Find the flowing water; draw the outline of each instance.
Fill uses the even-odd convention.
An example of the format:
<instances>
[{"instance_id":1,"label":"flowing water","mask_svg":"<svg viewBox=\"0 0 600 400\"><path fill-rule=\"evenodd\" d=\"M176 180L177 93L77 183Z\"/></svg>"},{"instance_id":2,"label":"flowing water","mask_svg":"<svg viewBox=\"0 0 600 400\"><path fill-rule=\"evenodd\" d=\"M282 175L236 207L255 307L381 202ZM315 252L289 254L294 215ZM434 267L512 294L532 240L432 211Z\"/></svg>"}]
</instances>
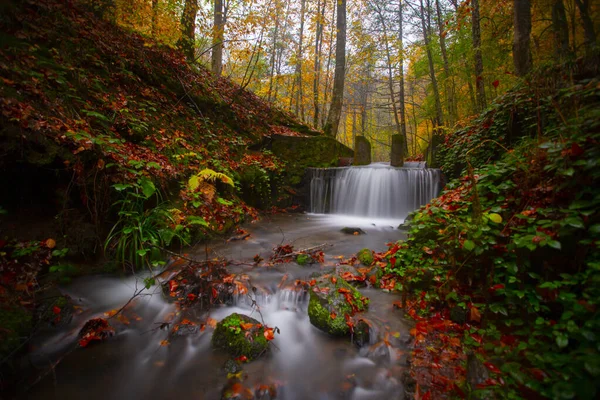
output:
<instances>
[{"instance_id":1,"label":"flowing water","mask_svg":"<svg viewBox=\"0 0 600 400\"><path fill-rule=\"evenodd\" d=\"M384 252L387 243L404 238L396 227L407 213L434 195L435 174L422 170L395 169L381 166L375 168L335 169L329 177L326 170L313 170L313 189L331 191L334 208L326 210L313 192L313 211L340 211L347 214L360 214L362 218L344 215L298 214L277 215L243 227L251 234L247 240L211 243L209 251L211 257L217 256L247 263L228 267L230 274L247 274L256 290L255 298L260 308L260 315L247 297L236 299L231 304L214 307L208 313L189 311L185 317L199 323L222 319L234 312L249 315L279 329L267 355L243 366L243 385L253 390L261 385L277 385L277 399L288 400L320 399L384 400L405 398L402 377L406 370L406 351L410 336L406 323L392 304L399 297L373 288L359 288L371 301L365 317L373 324L370 341L360 348L348 338L332 338L311 325L307 313L308 293L292 289L294 279L309 280L314 273L321 274L338 268L339 256L351 257L363 247ZM77 347L77 334L86 321L122 307L143 284L140 278L119 278L108 276L95 276L80 279L61 289L73 299L79 311L69 325L61 329L49 329L34 339L29 356L31 364L42 371L57 360L62 360L22 398L31 399L220 399L224 387L231 383L224 368L230 356L211 348L212 328L185 335L169 336L170 329L160 329L165 321L182 319L175 305L165 300L158 287L151 288L135 299L123 313L124 318L110 320L117 333L111 338L83 349ZM302 267L292 262L265 267L252 267L253 257L257 254L267 259L276 245L288 243L300 250L325 244L325 263ZM346 226L362 228L367 234L350 236L339 231ZM202 259L207 249L201 248L189 256ZM353 205L345 196L352 197L353 190L359 190ZM394 193L386 196L373 192L389 189ZM395 188L409 182L417 188ZM411 182L419 175L427 182ZM273 399L263 394L255 399ZM321 189L324 184L334 188ZM342 182L354 189L344 188Z\"/></svg>"},{"instance_id":2,"label":"flowing water","mask_svg":"<svg viewBox=\"0 0 600 400\"><path fill-rule=\"evenodd\" d=\"M321 168L309 169L310 187L310 211L316 213L326 213L378 218L404 218L412 211L427 203L439 194L441 174L440 170L424 168L424 163L406 163L404 168L396 168L384 163L373 164L363 167Z\"/></svg>"}]
</instances>

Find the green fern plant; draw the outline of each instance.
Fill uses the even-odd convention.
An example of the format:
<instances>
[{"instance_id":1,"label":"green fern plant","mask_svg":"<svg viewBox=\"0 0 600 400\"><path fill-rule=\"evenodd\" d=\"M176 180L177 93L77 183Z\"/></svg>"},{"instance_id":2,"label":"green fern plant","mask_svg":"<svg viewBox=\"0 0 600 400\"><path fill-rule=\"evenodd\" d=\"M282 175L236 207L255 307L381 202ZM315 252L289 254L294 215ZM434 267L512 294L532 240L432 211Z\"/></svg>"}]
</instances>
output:
<instances>
[{"instance_id":1,"label":"green fern plant","mask_svg":"<svg viewBox=\"0 0 600 400\"><path fill-rule=\"evenodd\" d=\"M217 172L208 168L201 171L197 174L192 176L188 181L188 188L190 191L194 191L199 188L202 182L206 182L213 183L219 180L224 183L234 187L234 182L232 178L225 174Z\"/></svg>"},{"instance_id":2,"label":"green fern plant","mask_svg":"<svg viewBox=\"0 0 600 400\"><path fill-rule=\"evenodd\" d=\"M119 219L111 230L105 242L104 250L112 253L124 269L128 264L137 267L150 267L154 261L161 260L161 248L168 247L176 237L183 245L188 243L187 232L184 226L177 224L173 217L173 213L162 204L146 210L145 201L156 193L156 189L145 180L134 184L122 184L114 185L116 190L125 192L124 198L113 204L119 208L118 215Z\"/></svg>"}]
</instances>

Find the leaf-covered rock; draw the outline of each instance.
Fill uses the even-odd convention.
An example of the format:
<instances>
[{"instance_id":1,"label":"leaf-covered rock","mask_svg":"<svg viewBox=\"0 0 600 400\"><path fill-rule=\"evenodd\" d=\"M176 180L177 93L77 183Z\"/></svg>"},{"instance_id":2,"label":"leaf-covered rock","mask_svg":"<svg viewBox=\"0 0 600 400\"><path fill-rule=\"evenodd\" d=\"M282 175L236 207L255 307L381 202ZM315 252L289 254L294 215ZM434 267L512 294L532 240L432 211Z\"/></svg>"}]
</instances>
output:
<instances>
[{"instance_id":1,"label":"leaf-covered rock","mask_svg":"<svg viewBox=\"0 0 600 400\"><path fill-rule=\"evenodd\" d=\"M270 330L266 328L257 320L242 314L235 313L230 315L218 323L212 337L212 344L213 348L223 350L235 357L246 356L249 362L266 353L268 349L268 335Z\"/></svg>"},{"instance_id":2,"label":"leaf-covered rock","mask_svg":"<svg viewBox=\"0 0 600 400\"><path fill-rule=\"evenodd\" d=\"M334 336L346 336L350 334L353 328L351 317L358 312L365 311L368 307L369 299L365 297L356 289L339 276L335 275L326 274L315 280L315 284L311 289L308 310L308 315L311 323L317 328Z\"/></svg>"}]
</instances>

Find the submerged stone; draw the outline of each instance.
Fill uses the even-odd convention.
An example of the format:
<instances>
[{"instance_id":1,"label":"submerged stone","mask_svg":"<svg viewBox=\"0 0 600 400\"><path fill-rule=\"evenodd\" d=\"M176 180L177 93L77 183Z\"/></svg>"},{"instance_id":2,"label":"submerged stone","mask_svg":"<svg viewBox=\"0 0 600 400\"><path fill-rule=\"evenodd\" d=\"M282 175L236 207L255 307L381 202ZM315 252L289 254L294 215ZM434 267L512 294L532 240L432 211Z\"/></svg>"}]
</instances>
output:
<instances>
[{"instance_id":1,"label":"submerged stone","mask_svg":"<svg viewBox=\"0 0 600 400\"><path fill-rule=\"evenodd\" d=\"M353 315L358 312L365 311L368 307L369 299L363 296L360 292L345 281L340 276L327 274L318 278L310 293L310 299L308 309L308 313L311 324L323 331L334 336L348 336L351 332L350 327L348 323Z\"/></svg>"},{"instance_id":2,"label":"submerged stone","mask_svg":"<svg viewBox=\"0 0 600 400\"><path fill-rule=\"evenodd\" d=\"M268 342L264 335L265 329L263 325L257 320L242 314L233 313L218 323L212 337L212 346L216 349L224 350L234 357L246 356L249 361L257 358L268 350Z\"/></svg>"},{"instance_id":3,"label":"submerged stone","mask_svg":"<svg viewBox=\"0 0 600 400\"><path fill-rule=\"evenodd\" d=\"M340 230L340 231L346 234L354 235L358 235L365 234L367 233L360 228L356 227L345 227Z\"/></svg>"}]
</instances>

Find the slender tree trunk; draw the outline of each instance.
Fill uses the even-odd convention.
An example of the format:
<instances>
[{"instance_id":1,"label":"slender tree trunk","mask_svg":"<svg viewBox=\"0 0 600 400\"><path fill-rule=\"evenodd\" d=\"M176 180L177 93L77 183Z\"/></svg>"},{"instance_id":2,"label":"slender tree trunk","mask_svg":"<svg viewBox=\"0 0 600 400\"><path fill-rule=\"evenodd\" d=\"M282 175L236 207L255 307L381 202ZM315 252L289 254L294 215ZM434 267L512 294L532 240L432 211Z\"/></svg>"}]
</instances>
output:
<instances>
[{"instance_id":1,"label":"slender tree trunk","mask_svg":"<svg viewBox=\"0 0 600 400\"><path fill-rule=\"evenodd\" d=\"M319 115L320 111L319 98L319 89L321 66L322 43L324 15L325 11L326 1L324 0L321 6L321 0L318 0L317 9L316 33L314 53L315 60L314 67L313 90L313 102L314 106L313 125L317 130L319 126Z\"/></svg>"},{"instance_id":2,"label":"slender tree trunk","mask_svg":"<svg viewBox=\"0 0 600 400\"><path fill-rule=\"evenodd\" d=\"M392 66L391 53L389 43L389 39L388 35L386 22L381 10L378 4L374 1L374 5L378 14L382 26L383 32L383 38L386 51L386 55L388 75L388 87L390 94L392 108L392 112L394 117L396 132L398 134L403 134L399 115L397 108L396 102L396 98L393 85L393 73Z\"/></svg>"},{"instance_id":3,"label":"slender tree trunk","mask_svg":"<svg viewBox=\"0 0 600 400\"><path fill-rule=\"evenodd\" d=\"M281 73L281 69L283 57L284 46L278 46L278 50L276 68L276 75L274 93L273 102L275 102L277 98L279 89L279 84ZM280 36L285 38L288 29L289 15L291 2L287 0L286 12L285 12L283 28Z\"/></svg>"},{"instance_id":4,"label":"slender tree trunk","mask_svg":"<svg viewBox=\"0 0 600 400\"><path fill-rule=\"evenodd\" d=\"M326 71L326 78L324 96L323 108L324 110L328 102L328 98L330 85L330 71L333 49L333 36L335 31L334 27L336 23L336 17L337 19L336 10L337 9L334 5L333 10L333 15L331 23L330 31L329 44L327 64ZM321 125L324 127L326 123L326 116L324 111L322 117Z\"/></svg>"},{"instance_id":5,"label":"slender tree trunk","mask_svg":"<svg viewBox=\"0 0 600 400\"><path fill-rule=\"evenodd\" d=\"M337 16L336 55L335 60L336 64L335 68L332 101L327 121L324 127L325 134L336 138L342 110L344 91L346 56L346 0L337 0Z\"/></svg>"},{"instance_id":6,"label":"slender tree trunk","mask_svg":"<svg viewBox=\"0 0 600 400\"><path fill-rule=\"evenodd\" d=\"M586 51L589 55L597 51L596 44L597 44L594 23L592 20L590 13L590 4L589 0L575 0L580 13L581 19L583 23L585 41Z\"/></svg>"},{"instance_id":7,"label":"slender tree trunk","mask_svg":"<svg viewBox=\"0 0 600 400\"><path fill-rule=\"evenodd\" d=\"M159 0L152 0L152 11L151 30L151 34L152 38L156 38L157 34L158 16L158 8Z\"/></svg>"},{"instance_id":8,"label":"slender tree trunk","mask_svg":"<svg viewBox=\"0 0 600 400\"><path fill-rule=\"evenodd\" d=\"M197 0L186 0L185 3L181 21L181 37L178 42L178 46L182 51L188 60L189 61L194 61L195 57L195 25L198 8Z\"/></svg>"},{"instance_id":9,"label":"slender tree trunk","mask_svg":"<svg viewBox=\"0 0 600 400\"><path fill-rule=\"evenodd\" d=\"M436 21L438 26L439 38L444 70L444 88L447 106L449 123L453 125L457 118L456 112L454 83L449 64L445 39L445 35L442 20L441 9L439 0L435 0L436 8Z\"/></svg>"},{"instance_id":10,"label":"slender tree trunk","mask_svg":"<svg viewBox=\"0 0 600 400\"><path fill-rule=\"evenodd\" d=\"M306 0L301 0L301 5L300 26L298 48L297 50L295 72L297 82L296 83L296 98L295 113L297 116L301 116L302 120L304 120L302 101L303 97L302 64L303 58L303 46L304 34L305 16Z\"/></svg>"},{"instance_id":11,"label":"slender tree trunk","mask_svg":"<svg viewBox=\"0 0 600 400\"><path fill-rule=\"evenodd\" d=\"M402 0L399 3L399 33L398 31L399 41L400 62L399 69L399 81L400 85L399 92L399 105L400 119L401 131L404 138L405 148L405 154L408 155L409 154L407 133L406 120L405 93L404 68L404 64L403 19L403 5Z\"/></svg>"},{"instance_id":12,"label":"slender tree trunk","mask_svg":"<svg viewBox=\"0 0 600 400\"><path fill-rule=\"evenodd\" d=\"M427 22L429 19L429 9L426 11L422 0L420 0L420 6L422 18L421 19L423 34L426 50L428 61L430 76L435 99L436 117L437 128L443 126L443 116L438 85L437 79L435 73L432 53L430 43L430 39L429 35L430 29Z\"/></svg>"},{"instance_id":13,"label":"slender tree trunk","mask_svg":"<svg viewBox=\"0 0 600 400\"><path fill-rule=\"evenodd\" d=\"M552 24L555 37L556 57L559 62L563 60L569 55L569 32L567 18L563 0L554 0L552 11Z\"/></svg>"},{"instance_id":14,"label":"slender tree trunk","mask_svg":"<svg viewBox=\"0 0 600 400\"><path fill-rule=\"evenodd\" d=\"M514 28L513 51L513 57L515 72L518 76L523 76L530 72L532 67L532 59L530 47L531 29L531 5L530 0L514 0Z\"/></svg>"},{"instance_id":15,"label":"slender tree trunk","mask_svg":"<svg viewBox=\"0 0 600 400\"><path fill-rule=\"evenodd\" d=\"M442 131L442 126L444 125L443 116L440 97L437 80L435 74L432 54L430 40L431 25L430 24L430 11L429 0L427 4L427 14L425 14L425 10L423 6L423 0L420 0L422 19L422 26L428 61L432 86L434 93L436 113L435 122L433 127L432 138L429 143L428 148L431 156L428 158L429 166L434 168L436 165L436 159L438 138L441 137Z\"/></svg>"},{"instance_id":16,"label":"slender tree trunk","mask_svg":"<svg viewBox=\"0 0 600 400\"><path fill-rule=\"evenodd\" d=\"M483 75L484 71L483 66L483 61L481 49L480 13L479 12L479 0L472 0L472 37L474 53L474 65L476 80L476 94L478 111L481 112L487 107L485 91L484 79Z\"/></svg>"},{"instance_id":17,"label":"slender tree trunk","mask_svg":"<svg viewBox=\"0 0 600 400\"><path fill-rule=\"evenodd\" d=\"M411 86L411 90L412 112L414 128L412 142L413 140L413 155L417 155L418 151L417 146L418 121L417 120L415 102L415 95L416 77Z\"/></svg>"},{"instance_id":18,"label":"slender tree trunk","mask_svg":"<svg viewBox=\"0 0 600 400\"><path fill-rule=\"evenodd\" d=\"M279 22L280 24L279 16L280 4L278 1L276 4L276 14L275 25L273 35L273 40L271 49L271 55L269 65L269 86L267 96L268 103L272 101L272 94L274 81L275 69L275 64L277 53L277 48L279 29Z\"/></svg>"},{"instance_id":19,"label":"slender tree trunk","mask_svg":"<svg viewBox=\"0 0 600 400\"><path fill-rule=\"evenodd\" d=\"M223 46L225 22L225 16L223 0L214 0L213 38L212 45L211 69L215 77L219 77L222 72Z\"/></svg>"}]
</instances>

